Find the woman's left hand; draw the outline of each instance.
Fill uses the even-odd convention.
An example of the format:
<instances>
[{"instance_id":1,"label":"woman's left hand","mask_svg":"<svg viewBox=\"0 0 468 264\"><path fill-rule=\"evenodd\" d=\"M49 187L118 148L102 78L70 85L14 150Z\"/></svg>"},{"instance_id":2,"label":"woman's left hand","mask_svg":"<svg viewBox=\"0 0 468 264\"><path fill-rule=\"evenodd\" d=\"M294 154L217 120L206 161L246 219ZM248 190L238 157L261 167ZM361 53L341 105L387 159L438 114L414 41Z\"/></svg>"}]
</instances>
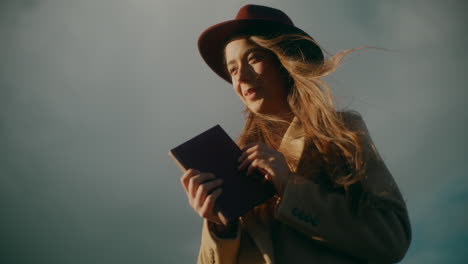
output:
<instances>
[{"instance_id":1,"label":"woman's left hand","mask_svg":"<svg viewBox=\"0 0 468 264\"><path fill-rule=\"evenodd\" d=\"M239 169L242 170L248 166L247 175L251 173L256 169L263 173L266 179L273 182L278 194L282 195L286 186L290 173L290 171L286 161L282 153L277 151L263 143L255 143L257 144L252 144L245 147L243 153L239 159L240 164Z\"/></svg>"}]
</instances>

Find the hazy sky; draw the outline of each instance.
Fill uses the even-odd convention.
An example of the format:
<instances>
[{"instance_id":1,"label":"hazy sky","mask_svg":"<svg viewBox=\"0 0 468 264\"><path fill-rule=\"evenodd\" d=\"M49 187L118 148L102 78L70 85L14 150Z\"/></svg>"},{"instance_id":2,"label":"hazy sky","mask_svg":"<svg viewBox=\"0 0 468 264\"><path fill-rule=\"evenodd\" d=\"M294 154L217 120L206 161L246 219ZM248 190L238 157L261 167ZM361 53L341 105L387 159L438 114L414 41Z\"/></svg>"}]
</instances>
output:
<instances>
[{"instance_id":1,"label":"hazy sky","mask_svg":"<svg viewBox=\"0 0 468 264\"><path fill-rule=\"evenodd\" d=\"M196 45L199 34L209 26L232 18L247 1L183 0L0 0L0 263L194 263L199 249L201 220L190 208L179 181L180 172L167 155L168 149L219 123L235 138L243 125L242 105L228 84L209 70L200 57ZM286 11L298 27L311 34L330 54L348 48L369 45L392 50L361 50L350 55L340 69L327 80L334 92L339 106L358 110L363 116L376 144L402 191L408 205L413 229L413 240L407 256L401 263L466 263L468 256L465 246L468 241L468 180L466 176L468 115L464 107L467 94L467 5L463 1L317 0L253 1Z\"/></svg>"}]
</instances>

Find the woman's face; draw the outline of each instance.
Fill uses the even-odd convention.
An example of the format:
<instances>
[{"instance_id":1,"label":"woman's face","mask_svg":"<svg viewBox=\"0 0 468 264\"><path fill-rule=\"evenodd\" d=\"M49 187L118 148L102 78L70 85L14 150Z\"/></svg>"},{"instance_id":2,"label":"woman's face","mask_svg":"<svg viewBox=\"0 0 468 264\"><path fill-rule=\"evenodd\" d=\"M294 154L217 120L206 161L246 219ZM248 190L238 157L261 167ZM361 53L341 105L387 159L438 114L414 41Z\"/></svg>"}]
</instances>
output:
<instances>
[{"instance_id":1,"label":"woman's face","mask_svg":"<svg viewBox=\"0 0 468 264\"><path fill-rule=\"evenodd\" d=\"M226 45L225 54L227 69L232 79L233 88L242 101L252 112L256 113L276 115L290 111L287 101L287 82L285 76L281 74L281 70L280 64L271 52L244 38L231 41Z\"/></svg>"}]
</instances>

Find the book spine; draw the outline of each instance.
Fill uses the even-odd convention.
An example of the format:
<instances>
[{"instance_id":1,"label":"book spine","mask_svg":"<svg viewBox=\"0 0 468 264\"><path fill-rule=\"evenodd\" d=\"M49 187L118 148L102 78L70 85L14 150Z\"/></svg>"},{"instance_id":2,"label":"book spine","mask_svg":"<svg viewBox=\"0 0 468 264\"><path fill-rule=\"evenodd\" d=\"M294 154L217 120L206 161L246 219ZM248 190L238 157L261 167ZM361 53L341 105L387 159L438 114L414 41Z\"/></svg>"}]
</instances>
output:
<instances>
[{"instance_id":1,"label":"book spine","mask_svg":"<svg viewBox=\"0 0 468 264\"><path fill-rule=\"evenodd\" d=\"M176 156L171 150L168 154L179 168L182 172L185 172L187 169Z\"/></svg>"}]
</instances>

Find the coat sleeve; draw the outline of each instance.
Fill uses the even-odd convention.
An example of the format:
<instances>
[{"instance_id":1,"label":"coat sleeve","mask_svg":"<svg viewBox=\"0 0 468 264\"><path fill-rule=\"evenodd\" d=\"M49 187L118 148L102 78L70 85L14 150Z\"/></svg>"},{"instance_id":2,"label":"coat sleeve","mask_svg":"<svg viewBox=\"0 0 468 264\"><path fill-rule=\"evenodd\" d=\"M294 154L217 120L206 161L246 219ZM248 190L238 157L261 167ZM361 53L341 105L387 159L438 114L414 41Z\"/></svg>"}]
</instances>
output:
<instances>
[{"instance_id":1,"label":"coat sleeve","mask_svg":"<svg viewBox=\"0 0 468 264\"><path fill-rule=\"evenodd\" d=\"M210 229L206 218L203 223L201 243L198 259L198 264L237 264L237 259L240 243L241 233L239 224L235 237L231 238L221 238L216 236Z\"/></svg>"},{"instance_id":2,"label":"coat sleeve","mask_svg":"<svg viewBox=\"0 0 468 264\"><path fill-rule=\"evenodd\" d=\"M350 206L349 197L342 192L327 191L314 181L300 175L296 175L290 178L276 211L276 218L321 244L359 258L380 263L392 263L400 261L405 255L411 241L411 229L406 206L392 176L381 158L367 159L367 166L363 184L364 192L368 201L365 206L361 207L359 214L355 213ZM364 133L364 144L373 145L364 122L359 117L358 124Z\"/></svg>"}]
</instances>

